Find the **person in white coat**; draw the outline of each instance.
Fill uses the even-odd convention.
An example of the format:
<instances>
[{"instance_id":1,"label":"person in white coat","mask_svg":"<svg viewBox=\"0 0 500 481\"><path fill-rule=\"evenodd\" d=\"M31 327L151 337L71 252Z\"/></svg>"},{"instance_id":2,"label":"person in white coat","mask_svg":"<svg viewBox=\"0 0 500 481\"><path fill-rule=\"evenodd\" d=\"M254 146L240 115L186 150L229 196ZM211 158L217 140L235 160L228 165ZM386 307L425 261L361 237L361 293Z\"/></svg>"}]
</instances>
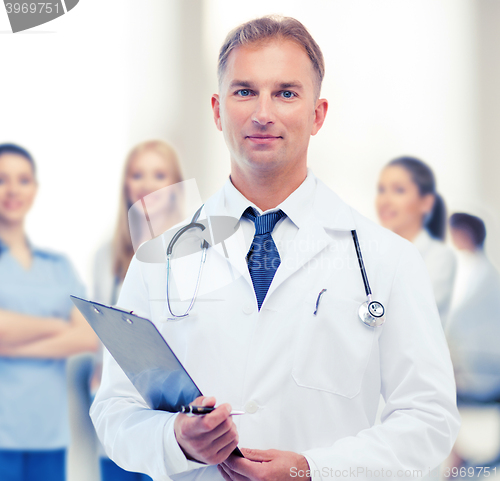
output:
<instances>
[{"instance_id":1,"label":"person in white coat","mask_svg":"<svg viewBox=\"0 0 500 481\"><path fill-rule=\"evenodd\" d=\"M437 305L443 327L446 323L450 307L456 270L456 258L453 250L444 243L445 238L447 217L445 204L443 199L436 190L436 183L434 174L429 166L420 160L412 157L400 157L388 163L381 173L378 184L378 191L376 201L377 212L382 225L410 241L416 246L423 258L430 276Z\"/></svg>"},{"instance_id":2,"label":"person in white coat","mask_svg":"<svg viewBox=\"0 0 500 481\"><path fill-rule=\"evenodd\" d=\"M208 249L198 295L189 316L173 321L166 304L165 263L132 260L117 304L153 321L204 394L211 395L194 401L209 406L221 403L211 414L197 417L150 410L114 360L106 353L102 383L90 413L108 454L122 467L148 473L155 480L278 480L295 478L320 480L335 476L368 479L381 476L398 477L421 476L439 465L450 451L459 428L453 370L425 266L415 246L355 212L307 169L308 140L322 127L329 103L319 96L325 66L320 49L302 24L293 18L265 17L243 24L228 35L219 55L219 93L211 97L215 123L226 139L231 161L231 175L221 190L207 201L199 219L224 216L236 219L235 234ZM180 258L174 266L171 299L173 313L183 313L193 291L184 296L184 283L195 285L201 256L197 253ZM351 231L356 229L374 297L386 307L385 324L370 328L358 318L358 309L367 299ZM380 426L374 426L380 393L387 402ZM255 261L258 254L275 257L259 271ZM253 233L270 219L276 223L272 233ZM263 298L261 274L270 274L271 283ZM236 418L230 416L231 408L247 412ZM230 454L238 444L245 458Z\"/></svg>"}]
</instances>

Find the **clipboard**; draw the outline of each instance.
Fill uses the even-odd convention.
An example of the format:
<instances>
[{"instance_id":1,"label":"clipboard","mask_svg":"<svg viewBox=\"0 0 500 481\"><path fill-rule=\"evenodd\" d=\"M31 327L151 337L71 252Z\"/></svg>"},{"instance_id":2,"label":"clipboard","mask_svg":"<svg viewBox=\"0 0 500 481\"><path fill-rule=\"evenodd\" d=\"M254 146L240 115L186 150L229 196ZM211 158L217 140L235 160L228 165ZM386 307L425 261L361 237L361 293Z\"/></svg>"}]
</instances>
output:
<instances>
[{"instance_id":1,"label":"clipboard","mask_svg":"<svg viewBox=\"0 0 500 481\"><path fill-rule=\"evenodd\" d=\"M145 318L137 316L133 312L87 300L74 296L69 296L105 346L151 409L172 412L179 412L182 405L187 405L202 394L173 351L152 322ZM240 449L236 448L232 454L243 457Z\"/></svg>"}]
</instances>

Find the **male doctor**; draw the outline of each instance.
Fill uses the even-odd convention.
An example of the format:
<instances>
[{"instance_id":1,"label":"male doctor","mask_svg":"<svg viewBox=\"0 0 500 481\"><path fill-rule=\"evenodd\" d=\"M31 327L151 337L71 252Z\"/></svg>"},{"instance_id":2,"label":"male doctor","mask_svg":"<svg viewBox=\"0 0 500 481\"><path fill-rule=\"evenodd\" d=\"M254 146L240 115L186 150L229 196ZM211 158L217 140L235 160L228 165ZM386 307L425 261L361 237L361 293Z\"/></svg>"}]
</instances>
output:
<instances>
[{"instance_id":1,"label":"male doctor","mask_svg":"<svg viewBox=\"0 0 500 481\"><path fill-rule=\"evenodd\" d=\"M229 216L238 220L237 233L227 240L223 251L219 244L209 247L198 296L190 315L173 323L165 309L165 264L132 261L117 304L152 320L203 392L214 397L200 398L195 403L218 407L208 415L196 417L150 410L109 354L105 358L103 381L90 413L109 457L127 470L147 472L154 480L259 480L406 477L426 475L443 461L453 446L459 426L452 366L423 260L410 243L359 215L307 169L308 140L321 129L328 109L327 100L319 98L324 66L321 50L301 23L292 18L266 17L246 23L229 34L219 56L219 93L211 97L215 124L223 134L230 153L231 175L221 190L206 202L202 216ZM358 316L359 306L367 300L352 234L356 230L374 298L386 307L385 323L378 327L365 326ZM172 305L179 314L191 300L181 301L178 282L173 286ZM176 270L196 282L200 253L188 268ZM386 402L379 425L374 425L381 393ZM230 409L245 410L243 416L230 417ZM229 454L239 445L245 458ZM231 271L231 281L220 280Z\"/></svg>"}]
</instances>

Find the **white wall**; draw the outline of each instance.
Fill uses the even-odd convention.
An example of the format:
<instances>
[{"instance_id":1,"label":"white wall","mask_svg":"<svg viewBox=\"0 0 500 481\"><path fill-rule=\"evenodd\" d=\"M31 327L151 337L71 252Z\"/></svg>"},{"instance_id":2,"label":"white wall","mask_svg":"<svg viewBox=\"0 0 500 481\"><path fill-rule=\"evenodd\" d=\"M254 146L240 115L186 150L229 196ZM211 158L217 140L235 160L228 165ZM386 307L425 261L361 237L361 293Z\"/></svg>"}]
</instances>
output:
<instances>
[{"instance_id":1,"label":"white wall","mask_svg":"<svg viewBox=\"0 0 500 481\"><path fill-rule=\"evenodd\" d=\"M311 143L309 162L314 171L345 199L365 214L375 218L373 203L377 177L382 166L392 158L404 154L419 156L434 167L439 188L452 208L456 199L478 196L478 174L474 162L477 155L475 54L474 47L474 4L467 0L408 0L403 2L392 0L316 0L308 2L284 0L256 0L242 9L231 8L232 0L210 0L207 19L207 54L214 59L226 32L237 24L263 14L276 13L296 17L306 25L322 49L326 64L326 74L321 95L329 99L330 107L324 127ZM221 141L214 143L214 163L228 156Z\"/></svg>"},{"instance_id":2,"label":"white wall","mask_svg":"<svg viewBox=\"0 0 500 481\"><path fill-rule=\"evenodd\" d=\"M5 8L0 10L0 142L11 141L22 145L32 152L38 165L40 190L27 224L28 232L34 243L64 252L70 255L84 279L90 281L90 264L95 248L110 236L114 227L118 202L118 189L125 154L134 143L153 137L166 137L166 132L174 126L180 100L176 93L180 87L174 66L179 63L176 46L180 26L176 19L176 2L169 2L148 0L148 8L141 2L114 0L82 0L72 11L54 21L23 33L11 34Z\"/></svg>"},{"instance_id":3,"label":"white wall","mask_svg":"<svg viewBox=\"0 0 500 481\"><path fill-rule=\"evenodd\" d=\"M89 263L95 248L110 234L114 226L121 169L126 152L136 142L157 136L171 141L179 150L187 177L196 177L204 200L220 186L229 172L228 154L221 135L212 124L209 96L217 90L215 71L218 50L228 30L244 20L266 13L292 15L305 23L324 51L327 71L322 94L331 102L326 124L311 143L309 160L314 171L360 211L375 219L373 201L378 170L390 159L403 153L419 156L435 168L439 189L450 207L472 205L491 211L481 197L484 174L479 176L477 57L474 0L315 0L309 1L257 0L239 3L229 0L105 0L83 0L64 17L25 33L0 34L0 104L0 141L16 141L32 151L39 164L41 190L27 227L34 242L69 253L84 278L89 281ZM10 30L5 12L0 8L0 31Z\"/></svg>"}]
</instances>

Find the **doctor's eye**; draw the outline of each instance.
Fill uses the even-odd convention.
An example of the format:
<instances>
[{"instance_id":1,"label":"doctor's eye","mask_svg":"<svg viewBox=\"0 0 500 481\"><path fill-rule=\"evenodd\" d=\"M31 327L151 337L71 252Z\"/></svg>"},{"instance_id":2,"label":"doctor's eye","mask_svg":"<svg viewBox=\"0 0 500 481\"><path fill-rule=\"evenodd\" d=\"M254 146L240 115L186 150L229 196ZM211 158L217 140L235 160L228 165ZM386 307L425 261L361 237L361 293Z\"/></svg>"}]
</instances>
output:
<instances>
[{"instance_id":1,"label":"doctor's eye","mask_svg":"<svg viewBox=\"0 0 500 481\"><path fill-rule=\"evenodd\" d=\"M280 93L282 97L287 98L285 99L290 99L296 97L296 94L294 92L287 90L285 90Z\"/></svg>"},{"instance_id":2,"label":"doctor's eye","mask_svg":"<svg viewBox=\"0 0 500 481\"><path fill-rule=\"evenodd\" d=\"M236 94L241 97L247 97L251 95L251 90L249 89L241 89L237 91L236 90Z\"/></svg>"}]
</instances>

